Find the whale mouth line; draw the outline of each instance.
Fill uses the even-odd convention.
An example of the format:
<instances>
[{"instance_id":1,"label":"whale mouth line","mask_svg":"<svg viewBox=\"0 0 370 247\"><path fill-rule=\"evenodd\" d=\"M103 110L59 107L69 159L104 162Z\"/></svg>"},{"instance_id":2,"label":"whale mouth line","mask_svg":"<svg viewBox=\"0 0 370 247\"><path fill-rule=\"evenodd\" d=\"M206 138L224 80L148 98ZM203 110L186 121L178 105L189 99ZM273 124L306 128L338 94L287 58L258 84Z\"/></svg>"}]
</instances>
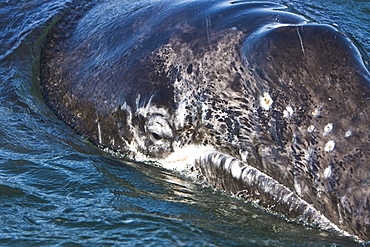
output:
<instances>
[{"instance_id":1,"label":"whale mouth line","mask_svg":"<svg viewBox=\"0 0 370 247\"><path fill-rule=\"evenodd\" d=\"M355 237L357 241L362 241L354 236L345 231L341 230L337 225L333 223L323 214L293 191L273 178L254 167L239 159L221 152L212 147L198 146L191 146L180 148L168 158L158 161L164 168L181 171L194 178L202 176L207 184L231 195L240 198L258 205L273 212L279 213L296 222L318 227L324 230L335 231L345 236Z\"/></svg>"}]
</instances>

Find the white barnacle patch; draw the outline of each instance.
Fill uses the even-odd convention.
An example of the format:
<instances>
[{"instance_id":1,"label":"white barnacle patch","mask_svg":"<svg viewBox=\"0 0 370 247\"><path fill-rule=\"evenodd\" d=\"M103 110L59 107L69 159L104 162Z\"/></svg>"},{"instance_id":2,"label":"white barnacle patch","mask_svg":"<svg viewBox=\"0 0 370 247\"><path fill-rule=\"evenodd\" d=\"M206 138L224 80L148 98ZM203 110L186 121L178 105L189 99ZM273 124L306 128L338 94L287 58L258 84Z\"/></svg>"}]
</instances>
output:
<instances>
[{"instance_id":1,"label":"white barnacle patch","mask_svg":"<svg viewBox=\"0 0 370 247\"><path fill-rule=\"evenodd\" d=\"M351 130L347 130L344 136L347 138L352 136L352 134L353 134Z\"/></svg>"},{"instance_id":2,"label":"white barnacle patch","mask_svg":"<svg viewBox=\"0 0 370 247\"><path fill-rule=\"evenodd\" d=\"M318 108L316 108L311 112L312 116L317 117L320 115L320 109Z\"/></svg>"},{"instance_id":3,"label":"white barnacle patch","mask_svg":"<svg viewBox=\"0 0 370 247\"><path fill-rule=\"evenodd\" d=\"M314 125L310 125L307 129L308 134L309 133L311 133L315 130L315 126Z\"/></svg>"},{"instance_id":4,"label":"white barnacle patch","mask_svg":"<svg viewBox=\"0 0 370 247\"><path fill-rule=\"evenodd\" d=\"M331 140L327 142L324 147L324 151L329 152L333 151L335 147L335 142L332 140Z\"/></svg>"},{"instance_id":5,"label":"white barnacle patch","mask_svg":"<svg viewBox=\"0 0 370 247\"><path fill-rule=\"evenodd\" d=\"M260 96L260 104L263 110L269 110L273 102L273 101L270 95L266 92L264 92L263 96Z\"/></svg>"},{"instance_id":6,"label":"white barnacle patch","mask_svg":"<svg viewBox=\"0 0 370 247\"><path fill-rule=\"evenodd\" d=\"M328 123L324 128L324 132L323 135L325 136L332 132L333 128L333 124L332 123Z\"/></svg>"},{"instance_id":7,"label":"white barnacle patch","mask_svg":"<svg viewBox=\"0 0 370 247\"><path fill-rule=\"evenodd\" d=\"M287 106L285 110L283 112L283 116L284 118L288 118L292 117L292 116L294 112L293 108L291 106Z\"/></svg>"}]
</instances>

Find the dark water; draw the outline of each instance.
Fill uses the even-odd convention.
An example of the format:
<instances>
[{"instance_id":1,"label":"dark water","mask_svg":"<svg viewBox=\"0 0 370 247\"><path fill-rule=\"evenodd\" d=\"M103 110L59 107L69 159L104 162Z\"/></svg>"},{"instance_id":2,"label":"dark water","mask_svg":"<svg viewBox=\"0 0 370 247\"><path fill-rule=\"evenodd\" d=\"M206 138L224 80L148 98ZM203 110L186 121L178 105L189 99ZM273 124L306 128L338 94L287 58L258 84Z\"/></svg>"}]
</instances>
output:
<instances>
[{"instance_id":1,"label":"dark water","mask_svg":"<svg viewBox=\"0 0 370 247\"><path fill-rule=\"evenodd\" d=\"M90 144L57 119L45 105L39 90L39 56L45 36L50 28L63 13L72 6L73 0L47 0L10 1L0 0L0 186L0 246L93 246L259 246L352 246L357 244L348 237L295 223L233 198L196 183L185 177L149 164L127 162L108 156ZM367 66L369 67L370 41L370 2L365 0L326 0L280 1L292 10L318 22L332 24L352 38L362 52Z\"/></svg>"}]
</instances>

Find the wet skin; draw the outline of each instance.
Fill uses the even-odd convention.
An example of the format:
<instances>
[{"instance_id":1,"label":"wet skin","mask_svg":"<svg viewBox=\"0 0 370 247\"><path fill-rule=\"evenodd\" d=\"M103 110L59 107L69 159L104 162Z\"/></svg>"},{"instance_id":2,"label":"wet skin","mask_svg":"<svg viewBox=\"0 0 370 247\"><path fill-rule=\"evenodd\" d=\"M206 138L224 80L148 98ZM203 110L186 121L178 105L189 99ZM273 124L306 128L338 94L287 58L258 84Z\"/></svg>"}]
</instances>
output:
<instances>
[{"instance_id":1,"label":"wet skin","mask_svg":"<svg viewBox=\"0 0 370 247\"><path fill-rule=\"evenodd\" d=\"M323 227L343 230L364 240L370 240L369 168L370 140L369 100L370 96L370 76L363 64L358 50L346 36L330 26L309 23L305 18L285 11L285 7L274 3L255 3L213 1L169 3L164 1L148 4L142 1L137 3L101 4L91 10L73 27L58 26L53 30L43 55L41 68L42 80L41 86L46 102L62 120L96 145L116 151L137 159L163 160L171 154L189 146L210 147L204 152L194 153L193 168L199 171L216 187L260 204L287 215L319 224Z\"/></svg>"}]
</instances>

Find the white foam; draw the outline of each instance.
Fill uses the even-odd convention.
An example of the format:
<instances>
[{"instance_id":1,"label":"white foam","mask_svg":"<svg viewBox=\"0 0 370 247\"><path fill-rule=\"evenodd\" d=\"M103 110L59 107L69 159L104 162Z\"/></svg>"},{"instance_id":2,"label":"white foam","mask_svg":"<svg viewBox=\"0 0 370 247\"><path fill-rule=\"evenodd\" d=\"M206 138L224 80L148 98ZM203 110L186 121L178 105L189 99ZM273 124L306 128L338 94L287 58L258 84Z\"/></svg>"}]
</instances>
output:
<instances>
[{"instance_id":1,"label":"white foam","mask_svg":"<svg viewBox=\"0 0 370 247\"><path fill-rule=\"evenodd\" d=\"M159 164L160 162L164 168L169 169L180 171L184 171L189 169L189 167L194 166L194 165L196 161L200 157L205 155L211 152L215 152L215 151L214 147L210 146L196 145L187 145L189 146L181 147L176 147L174 148L174 152L165 158L158 160Z\"/></svg>"},{"instance_id":2,"label":"white foam","mask_svg":"<svg viewBox=\"0 0 370 247\"><path fill-rule=\"evenodd\" d=\"M298 27L296 28L297 32L300 42L301 48L303 55L305 55L305 52L302 38L299 31L299 28ZM303 27L304 26L300 27L303 28Z\"/></svg>"}]
</instances>

